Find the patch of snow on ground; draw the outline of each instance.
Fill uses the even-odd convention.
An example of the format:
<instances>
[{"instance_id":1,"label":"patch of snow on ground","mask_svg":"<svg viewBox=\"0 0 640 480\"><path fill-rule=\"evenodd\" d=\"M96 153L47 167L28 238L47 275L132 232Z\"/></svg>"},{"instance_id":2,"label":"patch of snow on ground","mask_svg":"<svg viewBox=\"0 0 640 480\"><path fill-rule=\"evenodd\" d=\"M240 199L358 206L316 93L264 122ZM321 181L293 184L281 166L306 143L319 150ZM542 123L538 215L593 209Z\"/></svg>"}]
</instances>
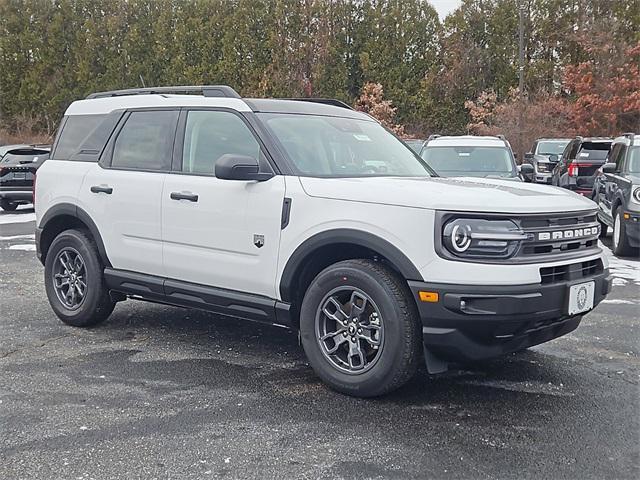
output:
<instances>
[{"instance_id":1,"label":"patch of snow on ground","mask_svg":"<svg viewBox=\"0 0 640 480\"><path fill-rule=\"evenodd\" d=\"M32 251L36 251L36 247L35 244L15 244L17 245L12 245L8 247L9 250L13 250Z\"/></svg>"},{"instance_id":2,"label":"patch of snow on ground","mask_svg":"<svg viewBox=\"0 0 640 480\"><path fill-rule=\"evenodd\" d=\"M31 222L36 220L35 212L31 212L29 213L25 213L17 214L13 213L9 214L5 213L0 215L0 224L5 224L22 223Z\"/></svg>"},{"instance_id":3,"label":"patch of snow on ground","mask_svg":"<svg viewBox=\"0 0 640 480\"><path fill-rule=\"evenodd\" d=\"M601 301L601 303L612 304L637 305L636 304L640 303L638 302L630 300L618 299L606 299Z\"/></svg>"},{"instance_id":4,"label":"patch of snow on ground","mask_svg":"<svg viewBox=\"0 0 640 480\"><path fill-rule=\"evenodd\" d=\"M25 235L20 235L8 236L6 237L0 236L0 241L7 241L21 239L30 239L35 240L35 234L23 234Z\"/></svg>"},{"instance_id":5,"label":"patch of snow on ground","mask_svg":"<svg viewBox=\"0 0 640 480\"><path fill-rule=\"evenodd\" d=\"M640 263L636 260L625 259L616 257L610 249L604 244L600 243L600 246L603 250L608 261L610 273L613 276L613 285L625 285L629 282L632 282L640 286Z\"/></svg>"}]
</instances>

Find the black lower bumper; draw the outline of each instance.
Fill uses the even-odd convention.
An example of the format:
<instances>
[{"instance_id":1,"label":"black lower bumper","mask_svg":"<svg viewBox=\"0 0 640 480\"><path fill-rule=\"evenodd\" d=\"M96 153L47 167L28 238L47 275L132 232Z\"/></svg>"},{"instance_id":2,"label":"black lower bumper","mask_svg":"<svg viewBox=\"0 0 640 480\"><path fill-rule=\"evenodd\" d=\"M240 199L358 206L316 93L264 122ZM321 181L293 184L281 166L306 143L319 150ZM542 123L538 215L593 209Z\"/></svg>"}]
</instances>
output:
<instances>
[{"instance_id":1,"label":"black lower bumper","mask_svg":"<svg viewBox=\"0 0 640 480\"><path fill-rule=\"evenodd\" d=\"M640 214L633 212L625 212L628 217L623 219L622 225L625 230L629 243L632 247L636 248L640 248Z\"/></svg>"},{"instance_id":2,"label":"black lower bumper","mask_svg":"<svg viewBox=\"0 0 640 480\"><path fill-rule=\"evenodd\" d=\"M0 199L11 201L27 202L31 203L33 200L33 194L31 189L23 190L1 187L0 190Z\"/></svg>"},{"instance_id":3,"label":"black lower bumper","mask_svg":"<svg viewBox=\"0 0 640 480\"><path fill-rule=\"evenodd\" d=\"M557 338L577 328L584 314L568 316L569 289L571 285L591 281L595 281L594 308L611 290L611 280L606 270L596 275L553 283L511 286L486 286L409 282L422 320L424 347L430 354L449 361L470 361L488 358L519 350ZM419 296L419 291L438 292L438 302L422 302Z\"/></svg>"}]
</instances>

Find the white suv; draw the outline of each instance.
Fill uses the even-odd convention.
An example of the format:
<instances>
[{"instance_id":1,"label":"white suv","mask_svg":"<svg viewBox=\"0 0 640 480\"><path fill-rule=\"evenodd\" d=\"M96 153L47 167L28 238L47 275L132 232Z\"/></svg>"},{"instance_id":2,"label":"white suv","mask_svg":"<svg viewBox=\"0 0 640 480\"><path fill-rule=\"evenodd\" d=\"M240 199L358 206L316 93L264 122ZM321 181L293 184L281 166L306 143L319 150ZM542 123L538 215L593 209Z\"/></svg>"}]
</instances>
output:
<instances>
[{"instance_id":1,"label":"white suv","mask_svg":"<svg viewBox=\"0 0 640 480\"><path fill-rule=\"evenodd\" d=\"M89 326L107 319L116 302L131 298L203 309L226 315L298 328L308 360L319 376L333 388L352 395L375 397L398 387L410 378L423 358L430 373L444 372L450 362L471 361L523 349L570 332L610 290L607 265L597 242L599 230L594 202L566 190L500 180L439 178L417 155L370 117L334 100L243 99L228 86L141 89L100 93L73 103L65 113L50 159L38 170L36 201L38 255L45 266L45 288L54 312L68 325Z\"/></svg>"},{"instance_id":2,"label":"white suv","mask_svg":"<svg viewBox=\"0 0 640 480\"><path fill-rule=\"evenodd\" d=\"M421 148L420 155L430 167L434 169L439 176L448 177L471 177L494 178L519 181L524 180L523 176L531 177L534 171L532 166L527 163L518 168L510 145L504 136L473 136L469 135L457 136L449 136L431 135Z\"/></svg>"}]
</instances>

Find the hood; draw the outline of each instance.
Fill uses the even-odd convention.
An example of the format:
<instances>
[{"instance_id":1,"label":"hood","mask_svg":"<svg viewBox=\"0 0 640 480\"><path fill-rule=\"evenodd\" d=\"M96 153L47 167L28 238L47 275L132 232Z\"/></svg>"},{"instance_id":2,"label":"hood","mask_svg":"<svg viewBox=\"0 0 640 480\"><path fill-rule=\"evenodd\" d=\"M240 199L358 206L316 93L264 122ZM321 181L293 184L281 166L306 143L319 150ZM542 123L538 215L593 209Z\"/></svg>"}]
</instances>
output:
<instances>
[{"instance_id":1,"label":"hood","mask_svg":"<svg viewBox=\"0 0 640 480\"><path fill-rule=\"evenodd\" d=\"M596 209L596 204L590 200L568 190L546 185L481 178L376 177L360 178L326 178L300 177L301 184L307 194L314 197L439 210L502 213L538 213L577 211Z\"/></svg>"},{"instance_id":2,"label":"hood","mask_svg":"<svg viewBox=\"0 0 640 480\"><path fill-rule=\"evenodd\" d=\"M636 173L627 175L628 180L630 180L631 181L633 186L635 186L640 185L640 174L634 174Z\"/></svg>"},{"instance_id":3,"label":"hood","mask_svg":"<svg viewBox=\"0 0 640 480\"><path fill-rule=\"evenodd\" d=\"M551 162L550 160L550 156L546 155L539 154L535 154L533 159L537 162L542 163L551 163L555 164L558 162ZM558 160L560 159L561 155L558 155Z\"/></svg>"}]
</instances>

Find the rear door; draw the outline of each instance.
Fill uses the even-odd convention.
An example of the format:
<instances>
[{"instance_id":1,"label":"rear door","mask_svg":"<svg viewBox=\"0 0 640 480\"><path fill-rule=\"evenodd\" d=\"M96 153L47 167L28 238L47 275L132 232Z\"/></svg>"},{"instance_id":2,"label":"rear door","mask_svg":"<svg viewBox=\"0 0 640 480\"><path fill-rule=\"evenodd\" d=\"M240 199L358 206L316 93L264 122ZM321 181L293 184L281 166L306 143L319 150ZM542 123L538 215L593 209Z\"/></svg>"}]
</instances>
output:
<instances>
[{"instance_id":1,"label":"rear door","mask_svg":"<svg viewBox=\"0 0 640 480\"><path fill-rule=\"evenodd\" d=\"M181 118L174 160L174 172L167 176L162 194L163 256L167 277L203 285L262 295L276 298L275 283L285 185L284 176L277 175L265 182L226 180L216 178L214 174L215 162L224 154L247 155L259 159L263 170L271 169L262 146L254 132L240 115L232 111L220 109L184 111Z\"/></svg>"},{"instance_id":2,"label":"rear door","mask_svg":"<svg viewBox=\"0 0 640 480\"><path fill-rule=\"evenodd\" d=\"M96 224L103 239L107 254L114 268L122 269L159 276L163 276L161 226L161 199L163 184L167 173L170 169L174 140L179 110L155 109L130 111L125 114L103 153L99 164L93 164L84 179L80 194L81 202Z\"/></svg>"}]
</instances>

